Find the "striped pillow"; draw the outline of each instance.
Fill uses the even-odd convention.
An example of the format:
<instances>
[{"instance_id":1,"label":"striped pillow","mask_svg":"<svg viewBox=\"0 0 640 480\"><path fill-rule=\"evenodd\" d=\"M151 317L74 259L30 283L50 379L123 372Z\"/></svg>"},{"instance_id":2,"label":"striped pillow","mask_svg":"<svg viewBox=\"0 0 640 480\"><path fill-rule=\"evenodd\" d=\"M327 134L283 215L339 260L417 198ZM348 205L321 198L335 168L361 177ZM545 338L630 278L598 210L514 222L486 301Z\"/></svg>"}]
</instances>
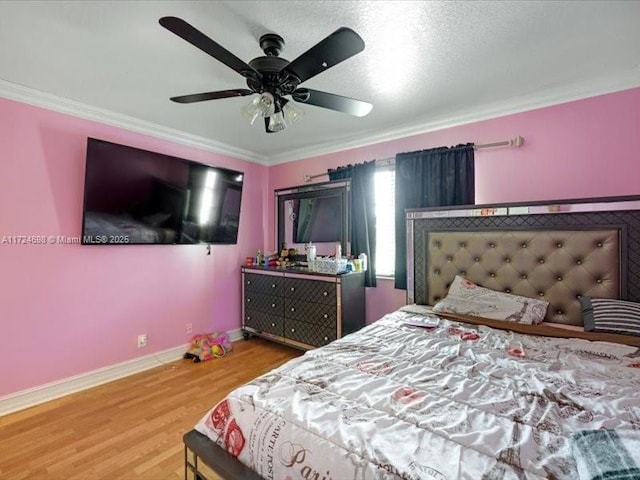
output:
<instances>
[{"instance_id":1,"label":"striped pillow","mask_svg":"<svg viewBox=\"0 0 640 480\"><path fill-rule=\"evenodd\" d=\"M584 326L585 331L591 331L608 332L622 334L628 334L640 336L640 304L627 301L611 299L601 299L585 297L581 297L580 300L582 310Z\"/></svg>"}]
</instances>

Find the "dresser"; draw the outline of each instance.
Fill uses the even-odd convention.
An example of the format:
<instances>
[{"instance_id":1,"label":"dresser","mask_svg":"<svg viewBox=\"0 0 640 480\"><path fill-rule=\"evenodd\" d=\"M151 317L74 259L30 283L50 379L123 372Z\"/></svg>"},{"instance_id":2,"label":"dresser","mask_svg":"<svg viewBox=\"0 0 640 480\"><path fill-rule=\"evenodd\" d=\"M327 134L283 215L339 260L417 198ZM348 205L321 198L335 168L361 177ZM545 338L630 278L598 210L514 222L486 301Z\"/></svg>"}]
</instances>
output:
<instances>
[{"instance_id":1,"label":"dresser","mask_svg":"<svg viewBox=\"0 0 640 480\"><path fill-rule=\"evenodd\" d=\"M242 267L242 329L245 340L253 334L304 349L319 347L361 328L365 325L365 292L363 272L352 272L339 275L322 274L301 269L283 269L253 266L255 267Z\"/></svg>"}]
</instances>

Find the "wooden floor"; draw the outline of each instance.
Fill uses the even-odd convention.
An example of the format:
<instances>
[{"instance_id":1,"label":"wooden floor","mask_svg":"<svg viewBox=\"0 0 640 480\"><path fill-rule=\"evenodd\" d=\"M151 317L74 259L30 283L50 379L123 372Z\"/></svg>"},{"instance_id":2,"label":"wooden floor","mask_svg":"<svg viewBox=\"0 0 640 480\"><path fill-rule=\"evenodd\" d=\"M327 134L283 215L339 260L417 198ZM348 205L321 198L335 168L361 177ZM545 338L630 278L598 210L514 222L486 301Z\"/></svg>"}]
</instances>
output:
<instances>
[{"instance_id":1,"label":"wooden floor","mask_svg":"<svg viewBox=\"0 0 640 480\"><path fill-rule=\"evenodd\" d=\"M144 479L155 480L182 479L184 458L182 438L212 406L234 388L302 353L296 350L260 339L255 338L248 341L235 342L233 351L223 358L195 364L187 360L164 364L147 371L0 418L0 479L18 480L27 478L60 480L89 479Z\"/></svg>"}]
</instances>

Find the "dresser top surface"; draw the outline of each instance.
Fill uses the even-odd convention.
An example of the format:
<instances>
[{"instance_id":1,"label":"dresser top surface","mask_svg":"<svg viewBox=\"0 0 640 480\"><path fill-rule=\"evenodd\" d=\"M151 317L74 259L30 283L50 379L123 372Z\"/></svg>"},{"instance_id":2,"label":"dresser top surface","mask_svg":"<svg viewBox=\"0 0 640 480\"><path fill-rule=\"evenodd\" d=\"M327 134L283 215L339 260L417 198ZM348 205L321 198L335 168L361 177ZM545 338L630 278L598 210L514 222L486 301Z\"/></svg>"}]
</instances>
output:
<instances>
[{"instance_id":1,"label":"dresser top surface","mask_svg":"<svg viewBox=\"0 0 640 480\"><path fill-rule=\"evenodd\" d=\"M294 266L285 268L275 267L269 267L255 265L251 266L242 266L241 268L242 272L255 273L260 273L281 274L285 276L288 274L303 275L316 276L332 278L338 277L342 278L347 276L364 275L364 272L346 272L338 274L330 274L311 271L305 266Z\"/></svg>"}]
</instances>

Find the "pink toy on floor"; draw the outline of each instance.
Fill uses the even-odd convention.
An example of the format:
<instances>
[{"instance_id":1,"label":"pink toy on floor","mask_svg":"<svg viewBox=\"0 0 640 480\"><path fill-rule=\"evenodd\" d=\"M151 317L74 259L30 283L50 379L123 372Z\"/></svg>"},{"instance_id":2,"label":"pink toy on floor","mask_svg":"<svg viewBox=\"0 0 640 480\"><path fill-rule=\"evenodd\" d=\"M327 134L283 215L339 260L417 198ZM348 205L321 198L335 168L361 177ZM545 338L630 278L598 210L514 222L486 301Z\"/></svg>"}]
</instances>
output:
<instances>
[{"instance_id":1,"label":"pink toy on floor","mask_svg":"<svg viewBox=\"0 0 640 480\"><path fill-rule=\"evenodd\" d=\"M232 350L232 345L226 333L222 332L214 332L210 334L197 334L192 337L190 347L184 355L184 359L192 359L195 363L221 357Z\"/></svg>"}]
</instances>

